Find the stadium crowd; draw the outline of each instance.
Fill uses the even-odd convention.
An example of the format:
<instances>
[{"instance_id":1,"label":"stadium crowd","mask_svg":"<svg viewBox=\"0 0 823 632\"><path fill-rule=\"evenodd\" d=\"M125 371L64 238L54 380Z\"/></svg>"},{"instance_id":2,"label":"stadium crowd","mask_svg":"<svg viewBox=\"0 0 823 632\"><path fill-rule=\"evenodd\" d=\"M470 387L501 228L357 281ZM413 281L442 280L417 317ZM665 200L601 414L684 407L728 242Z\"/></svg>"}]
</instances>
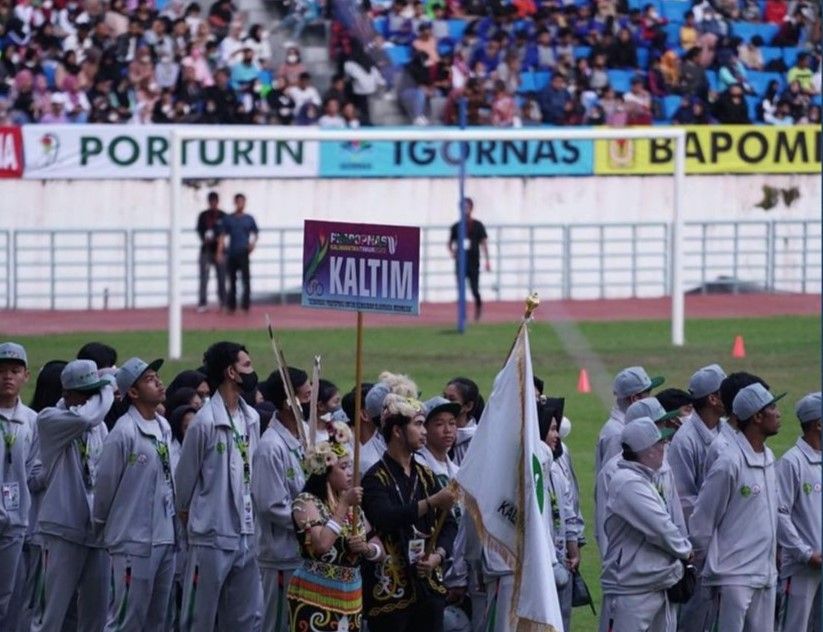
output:
<instances>
[{"instance_id":1,"label":"stadium crowd","mask_svg":"<svg viewBox=\"0 0 823 632\"><path fill-rule=\"evenodd\" d=\"M254 368L262 363L238 343L217 342L204 351L202 366L181 372L165 388L159 360L128 359L118 366L117 350L95 341L82 346L75 361L49 361L39 371L30 408L19 397L33 370L21 344L0 343L0 455L4 464L0 521L0 629L11 631L82 629L169 630L257 630L284 632L360 630L407 632L507 631L515 577L506 556L475 532L471 506L462 504L450 482L472 460L471 441L494 414L494 392L487 405L472 379L456 376L424 402L410 376L384 372L360 389L343 393L331 382L283 365L260 381ZM547 395L543 381L534 377L538 457L546 501L544 528L555 550L544 571L555 581L565 632L572 630L572 608L591 602L579 572L581 555L590 555L585 528L594 533L602 562L601 632L673 632L677 630L756 632L812 630L820 615L821 521L821 393L805 395L794 406L798 422L784 424L798 441L777 461L766 444L781 426L778 400L761 377L747 373L726 374L718 364L696 369L685 390L666 388L639 366L622 369L613 381L614 405L594 448L597 479L594 524L584 524L574 463L565 440L572 428L561 398ZM362 484L353 485L353 460L358 453ZM359 437L352 421L359 410Z\"/></svg>"},{"instance_id":2,"label":"stadium crowd","mask_svg":"<svg viewBox=\"0 0 823 632\"><path fill-rule=\"evenodd\" d=\"M371 104L377 99L397 100L408 120L418 125L459 123L464 103L467 125L628 125L667 122L690 124L761 122L774 125L820 122L821 66L821 24L819 3L808 0L541 0L291 0L280 4L283 16L270 25L250 24L230 0L217 0L208 8L181 0L4 0L0 5L0 68L0 123L169 123L319 125L325 127L353 127L372 124ZM328 43L328 65L336 71L328 87L316 85L301 58L301 39L312 28L321 28Z\"/></svg>"}]
</instances>

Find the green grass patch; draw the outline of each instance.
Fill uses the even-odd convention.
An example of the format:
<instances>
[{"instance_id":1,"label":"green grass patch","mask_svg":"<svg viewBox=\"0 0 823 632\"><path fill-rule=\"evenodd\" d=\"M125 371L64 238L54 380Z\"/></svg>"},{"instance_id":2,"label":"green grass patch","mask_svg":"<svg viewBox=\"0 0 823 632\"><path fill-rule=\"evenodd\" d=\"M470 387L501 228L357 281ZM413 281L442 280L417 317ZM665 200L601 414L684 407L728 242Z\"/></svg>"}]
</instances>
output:
<instances>
[{"instance_id":1,"label":"green grass patch","mask_svg":"<svg viewBox=\"0 0 823 632\"><path fill-rule=\"evenodd\" d=\"M606 368L605 374L591 374L594 390L609 393L612 374L626 366L642 364L650 374L666 376L666 386L684 387L690 375L699 367L718 361L727 372L746 370L762 376L776 392L789 391L788 397L779 404L784 419L780 434L769 442L777 457L793 444L799 432L793 412L794 402L805 393L820 389L820 323L817 317L790 317L687 321L685 348L671 348L669 321L648 321L577 324L578 331L589 347L583 357L596 357ZM384 369L411 374L426 398L438 394L449 379L460 374L476 380L487 397L493 380L503 362L516 332L516 324L472 326L463 336L437 327L384 328L366 329L364 339L364 379L373 380ZM567 397L566 413L574 425L569 440L581 486L581 495L590 545L583 549L583 571L599 604L599 559L590 525L593 514L593 468L595 439L607 415L607 405L594 394L582 395L575 392L580 363L568 354L562 342L569 342L565 331L537 321L530 328L535 373L545 380L547 394ZM308 369L315 353L323 356L323 375L347 390L355 381L355 331L350 329L279 332L288 363ZM113 334L74 334L16 338L27 348L33 373L49 359L70 359L84 342L98 340L117 347L121 361L135 354L147 360L166 355L166 333L123 333ZM245 332L187 332L184 336L184 360L166 364L160 374L168 382L178 370L199 366L203 350L217 340L234 340L246 344L262 379L274 368L268 337L262 328ZM579 631L597 630L595 619L584 609L575 609L573 628ZM744 335L748 357L736 360L730 357L734 335ZM25 399L31 396L34 378L26 388Z\"/></svg>"}]
</instances>

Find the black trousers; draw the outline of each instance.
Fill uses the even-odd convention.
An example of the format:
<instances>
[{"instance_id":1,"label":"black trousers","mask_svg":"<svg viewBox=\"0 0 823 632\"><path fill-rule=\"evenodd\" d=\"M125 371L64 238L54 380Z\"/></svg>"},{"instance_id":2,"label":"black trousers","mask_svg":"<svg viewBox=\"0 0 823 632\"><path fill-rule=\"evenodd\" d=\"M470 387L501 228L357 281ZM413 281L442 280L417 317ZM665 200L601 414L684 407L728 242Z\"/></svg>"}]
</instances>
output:
<instances>
[{"instance_id":1,"label":"black trousers","mask_svg":"<svg viewBox=\"0 0 823 632\"><path fill-rule=\"evenodd\" d=\"M431 595L424 600L418 602L408 610L402 612L367 618L369 632L443 632L445 601L443 597Z\"/></svg>"},{"instance_id":2,"label":"black trousers","mask_svg":"<svg viewBox=\"0 0 823 632\"><path fill-rule=\"evenodd\" d=\"M230 311L234 311L237 306L237 277L239 271L243 287L241 298L241 308L248 311L250 304L250 276L249 253L229 254L227 262L228 286L227 299L227 307Z\"/></svg>"},{"instance_id":3,"label":"black trousers","mask_svg":"<svg viewBox=\"0 0 823 632\"><path fill-rule=\"evenodd\" d=\"M468 279L470 288L476 307L478 308L482 307L482 301L479 290L479 278L480 270L479 266L467 266L466 269L465 278ZM462 282L458 277L458 283ZM460 273L456 270L456 274Z\"/></svg>"}]
</instances>

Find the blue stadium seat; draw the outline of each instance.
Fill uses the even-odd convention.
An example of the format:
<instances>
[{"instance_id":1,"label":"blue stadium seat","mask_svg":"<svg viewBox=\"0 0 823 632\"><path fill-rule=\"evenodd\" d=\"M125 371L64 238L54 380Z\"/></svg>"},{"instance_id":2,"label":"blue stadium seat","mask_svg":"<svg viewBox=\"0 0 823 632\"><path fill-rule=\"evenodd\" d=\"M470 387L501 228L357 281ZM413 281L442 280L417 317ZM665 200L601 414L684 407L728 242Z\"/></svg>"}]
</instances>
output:
<instances>
[{"instance_id":1,"label":"blue stadium seat","mask_svg":"<svg viewBox=\"0 0 823 632\"><path fill-rule=\"evenodd\" d=\"M757 122L757 107L761 100L761 97L756 95L747 95L745 98L746 100L748 111L750 121L753 123Z\"/></svg>"},{"instance_id":2,"label":"blue stadium seat","mask_svg":"<svg viewBox=\"0 0 823 632\"><path fill-rule=\"evenodd\" d=\"M769 23L756 23L737 21L731 23L731 33L747 42L749 42L753 36L758 35L762 37L765 44L770 44L780 28L777 25Z\"/></svg>"},{"instance_id":3,"label":"blue stadium seat","mask_svg":"<svg viewBox=\"0 0 823 632\"><path fill-rule=\"evenodd\" d=\"M798 47L788 47L783 49L783 58L786 65L787 69L789 69L796 65L796 60L799 53L802 52L802 49Z\"/></svg>"},{"instance_id":4,"label":"blue stadium seat","mask_svg":"<svg viewBox=\"0 0 823 632\"><path fill-rule=\"evenodd\" d=\"M750 85L757 95L761 95L764 94L770 81L774 80L778 80L782 89L786 84L783 73L769 72L747 71L747 78Z\"/></svg>"},{"instance_id":5,"label":"blue stadium seat","mask_svg":"<svg viewBox=\"0 0 823 632\"><path fill-rule=\"evenodd\" d=\"M372 23L376 33L384 38L388 38L388 18L384 16L378 16L373 19Z\"/></svg>"},{"instance_id":6,"label":"blue stadium seat","mask_svg":"<svg viewBox=\"0 0 823 632\"><path fill-rule=\"evenodd\" d=\"M385 49L388 56L394 66L401 66L407 64L411 59L411 47L407 46L393 46Z\"/></svg>"},{"instance_id":7,"label":"blue stadium seat","mask_svg":"<svg viewBox=\"0 0 823 632\"><path fill-rule=\"evenodd\" d=\"M648 48L641 46L636 49L636 51L638 66L641 69L646 70L649 68L650 56L650 52Z\"/></svg>"},{"instance_id":8,"label":"blue stadium seat","mask_svg":"<svg viewBox=\"0 0 823 632\"><path fill-rule=\"evenodd\" d=\"M535 87L534 74L532 71L526 71L520 73L520 83L519 87L518 92L523 93L531 92L535 91Z\"/></svg>"},{"instance_id":9,"label":"blue stadium seat","mask_svg":"<svg viewBox=\"0 0 823 632\"><path fill-rule=\"evenodd\" d=\"M465 20L459 19L449 19L448 22L448 27L449 37L456 41L462 39L464 33L466 29L467 24Z\"/></svg>"},{"instance_id":10,"label":"blue stadium seat","mask_svg":"<svg viewBox=\"0 0 823 632\"><path fill-rule=\"evenodd\" d=\"M767 46L763 46L761 49L761 54L763 58L764 65L767 65L770 61L777 60L782 60L784 57L784 50L778 47Z\"/></svg>"},{"instance_id":11,"label":"blue stadium seat","mask_svg":"<svg viewBox=\"0 0 823 632\"><path fill-rule=\"evenodd\" d=\"M548 85L550 78L550 71L535 71L532 73L534 84L534 91L540 91Z\"/></svg>"},{"instance_id":12,"label":"blue stadium seat","mask_svg":"<svg viewBox=\"0 0 823 632\"><path fill-rule=\"evenodd\" d=\"M691 9L692 3L686 0L662 0L661 5L661 15L671 22L675 22L680 23L684 22L683 14L687 11Z\"/></svg>"},{"instance_id":13,"label":"blue stadium seat","mask_svg":"<svg viewBox=\"0 0 823 632\"><path fill-rule=\"evenodd\" d=\"M679 107L682 99L682 97L678 95L669 95L664 97L663 104L664 116L665 120L670 121Z\"/></svg>"},{"instance_id":14,"label":"blue stadium seat","mask_svg":"<svg viewBox=\"0 0 823 632\"><path fill-rule=\"evenodd\" d=\"M811 105L815 105L819 107L823 104L823 98L819 95L813 95L810 101Z\"/></svg>"},{"instance_id":15,"label":"blue stadium seat","mask_svg":"<svg viewBox=\"0 0 823 632\"><path fill-rule=\"evenodd\" d=\"M667 37L666 43L669 48L681 45L680 44L680 30L681 24L677 23L671 23L671 22L663 27Z\"/></svg>"},{"instance_id":16,"label":"blue stadium seat","mask_svg":"<svg viewBox=\"0 0 823 632\"><path fill-rule=\"evenodd\" d=\"M631 79L636 75L635 71L631 70L611 69L613 70L608 70L609 84L616 92L626 93L630 88L631 84Z\"/></svg>"},{"instance_id":17,"label":"blue stadium seat","mask_svg":"<svg viewBox=\"0 0 823 632\"><path fill-rule=\"evenodd\" d=\"M574 59L584 58L588 58L591 53L591 46L574 46Z\"/></svg>"}]
</instances>

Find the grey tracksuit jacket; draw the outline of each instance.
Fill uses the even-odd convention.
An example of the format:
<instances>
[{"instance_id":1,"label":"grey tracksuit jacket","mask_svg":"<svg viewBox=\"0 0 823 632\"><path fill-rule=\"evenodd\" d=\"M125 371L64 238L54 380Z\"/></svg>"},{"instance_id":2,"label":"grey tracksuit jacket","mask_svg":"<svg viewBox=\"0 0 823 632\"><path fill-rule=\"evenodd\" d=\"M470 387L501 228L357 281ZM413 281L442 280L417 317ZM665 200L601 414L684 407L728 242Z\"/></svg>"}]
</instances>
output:
<instances>
[{"instance_id":1,"label":"grey tracksuit jacket","mask_svg":"<svg viewBox=\"0 0 823 632\"><path fill-rule=\"evenodd\" d=\"M686 560L691 552L691 546L687 538L672 521L661 496L655 486L654 471L638 463L621 460L609 486L605 528L608 540L608 546L604 556L601 582L604 594L629 595L661 591L673 586L683 575L681 560Z\"/></svg>"},{"instance_id":2,"label":"grey tracksuit jacket","mask_svg":"<svg viewBox=\"0 0 823 632\"><path fill-rule=\"evenodd\" d=\"M778 487L778 543L780 547L780 578L784 579L793 575L800 570L808 568L807 563L813 553L821 551L821 453L815 450L803 439L799 438L794 446L786 452L778 462L776 468Z\"/></svg>"},{"instance_id":3,"label":"grey tracksuit jacket","mask_svg":"<svg viewBox=\"0 0 823 632\"><path fill-rule=\"evenodd\" d=\"M734 431L722 420L715 430L709 430L696 411L682 425L675 434L668 449L668 460L673 473L685 520L688 522L704 479L704 467L707 453L712 443L721 433L730 438Z\"/></svg>"},{"instance_id":4,"label":"grey tracksuit jacket","mask_svg":"<svg viewBox=\"0 0 823 632\"><path fill-rule=\"evenodd\" d=\"M232 551L239 549L242 536L254 534L253 523L250 530L245 520L244 496L252 491L250 486L246 491L243 458L236 442L224 401L218 391L199 411L186 432L175 474L177 511L188 511L187 529L189 545L198 545ZM236 424L238 432L244 436L248 445L249 479L253 470L253 460L259 441L259 414L240 399L238 407L246 429Z\"/></svg>"},{"instance_id":5,"label":"grey tracksuit jacket","mask_svg":"<svg viewBox=\"0 0 823 632\"><path fill-rule=\"evenodd\" d=\"M702 575L705 585L739 585L757 589L775 585L777 578L776 563L778 499L774 456L770 449L765 448L763 453L755 453L743 433L737 433L727 449L721 454L710 470L701 489L690 520L690 533L698 565L704 559Z\"/></svg>"},{"instance_id":6,"label":"grey tracksuit jacket","mask_svg":"<svg viewBox=\"0 0 823 632\"><path fill-rule=\"evenodd\" d=\"M301 565L301 554L292 519L292 502L302 490L306 480L302 469L303 450L298 439L291 434L275 416L262 436L255 457L252 491L257 515L256 533L258 562L261 567L289 570Z\"/></svg>"},{"instance_id":7,"label":"grey tracksuit jacket","mask_svg":"<svg viewBox=\"0 0 823 632\"><path fill-rule=\"evenodd\" d=\"M585 523L580 506L580 496L579 485L574 468L573 461L567 445L562 442L563 451L560 457L557 461L558 466L560 467L569 483L572 495L575 518L575 531L578 535L577 539L580 545L586 544L585 529Z\"/></svg>"},{"instance_id":8,"label":"grey tracksuit jacket","mask_svg":"<svg viewBox=\"0 0 823 632\"><path fill-rule=\"evenodd\" d=\"M621 452L620 436L625 425L625 413L615 405L610 411L610 415L599 434L595 457L595 476L597 476L605 463L613 456Z\"/></svg>"},{"instance_id":9,"label":"grey tracksuit jacket","mask_svg":"<svg viewBox=\"0 0 823 632\"><path fill-rule=\"evenodd\" d=\"M4 498L0 499L0 537L9 538L24 537L29 530L34 494L42 489L45 481L42 472L39 437L36 422L36 413L18 400L11 418L6 420L0 419L0 429L2 436L0 443L0 482L4 487ZM16 500L11 497L16 495ZM9 497L5 498L7 492Z\"/></svg>"},{"instance_id":10,"label":"grey tracksuit jacket","mask_svg":"<svg viewBox=\"0 0 823 632\"><path fill-rule=\"evenodd\" d=\"M103 527L103 542L111 553L149 557L153 546L174 544L174 505L170 458L171 431L168 422L158 414L153 422L145 420L135 408L131 407L117 422L105 441L98 466L93 505L93 522ZM164 449L169 470L165 470L160 455Z\"/></svg>"},{"instance_id":11,"label":"grey tracksuit jacket","mask_svg":"<svg viewBox=\"0 0 823 632\"><path fill-rule=\"evenodd\" d=\"M595 537L603 557L608 547L608 539L605 528L605 524L608 515L607 505L610 487L613 477L619 470L619 465L622 460L622 455L615 455L604 464L597 478L595 494ZM688 533L686 520L685 521L672 470L668 463L668 447L667 455L660 469L651 475L654 487L659 491L672 521L685 537Z\"/></svg>"},{"instance_id":12,"label":"grey tracksuit jacket","mask_svg":"<svg viewBox=\"0 0 823 632\"><path fill-rule=\"evenodd\" d=\"M113 387L106 385L83 405L68 408L62 398L55 407L43 409L36 418L40 437L42 462L47 476L46 490L43 495L38 522L39 532L61 538L74 543L89 546L100 546L99 539L94 531L91 519L91 511L96 468L107 432L106 426L102 423L113 402Z\"/></svg>"}]
</instances>

